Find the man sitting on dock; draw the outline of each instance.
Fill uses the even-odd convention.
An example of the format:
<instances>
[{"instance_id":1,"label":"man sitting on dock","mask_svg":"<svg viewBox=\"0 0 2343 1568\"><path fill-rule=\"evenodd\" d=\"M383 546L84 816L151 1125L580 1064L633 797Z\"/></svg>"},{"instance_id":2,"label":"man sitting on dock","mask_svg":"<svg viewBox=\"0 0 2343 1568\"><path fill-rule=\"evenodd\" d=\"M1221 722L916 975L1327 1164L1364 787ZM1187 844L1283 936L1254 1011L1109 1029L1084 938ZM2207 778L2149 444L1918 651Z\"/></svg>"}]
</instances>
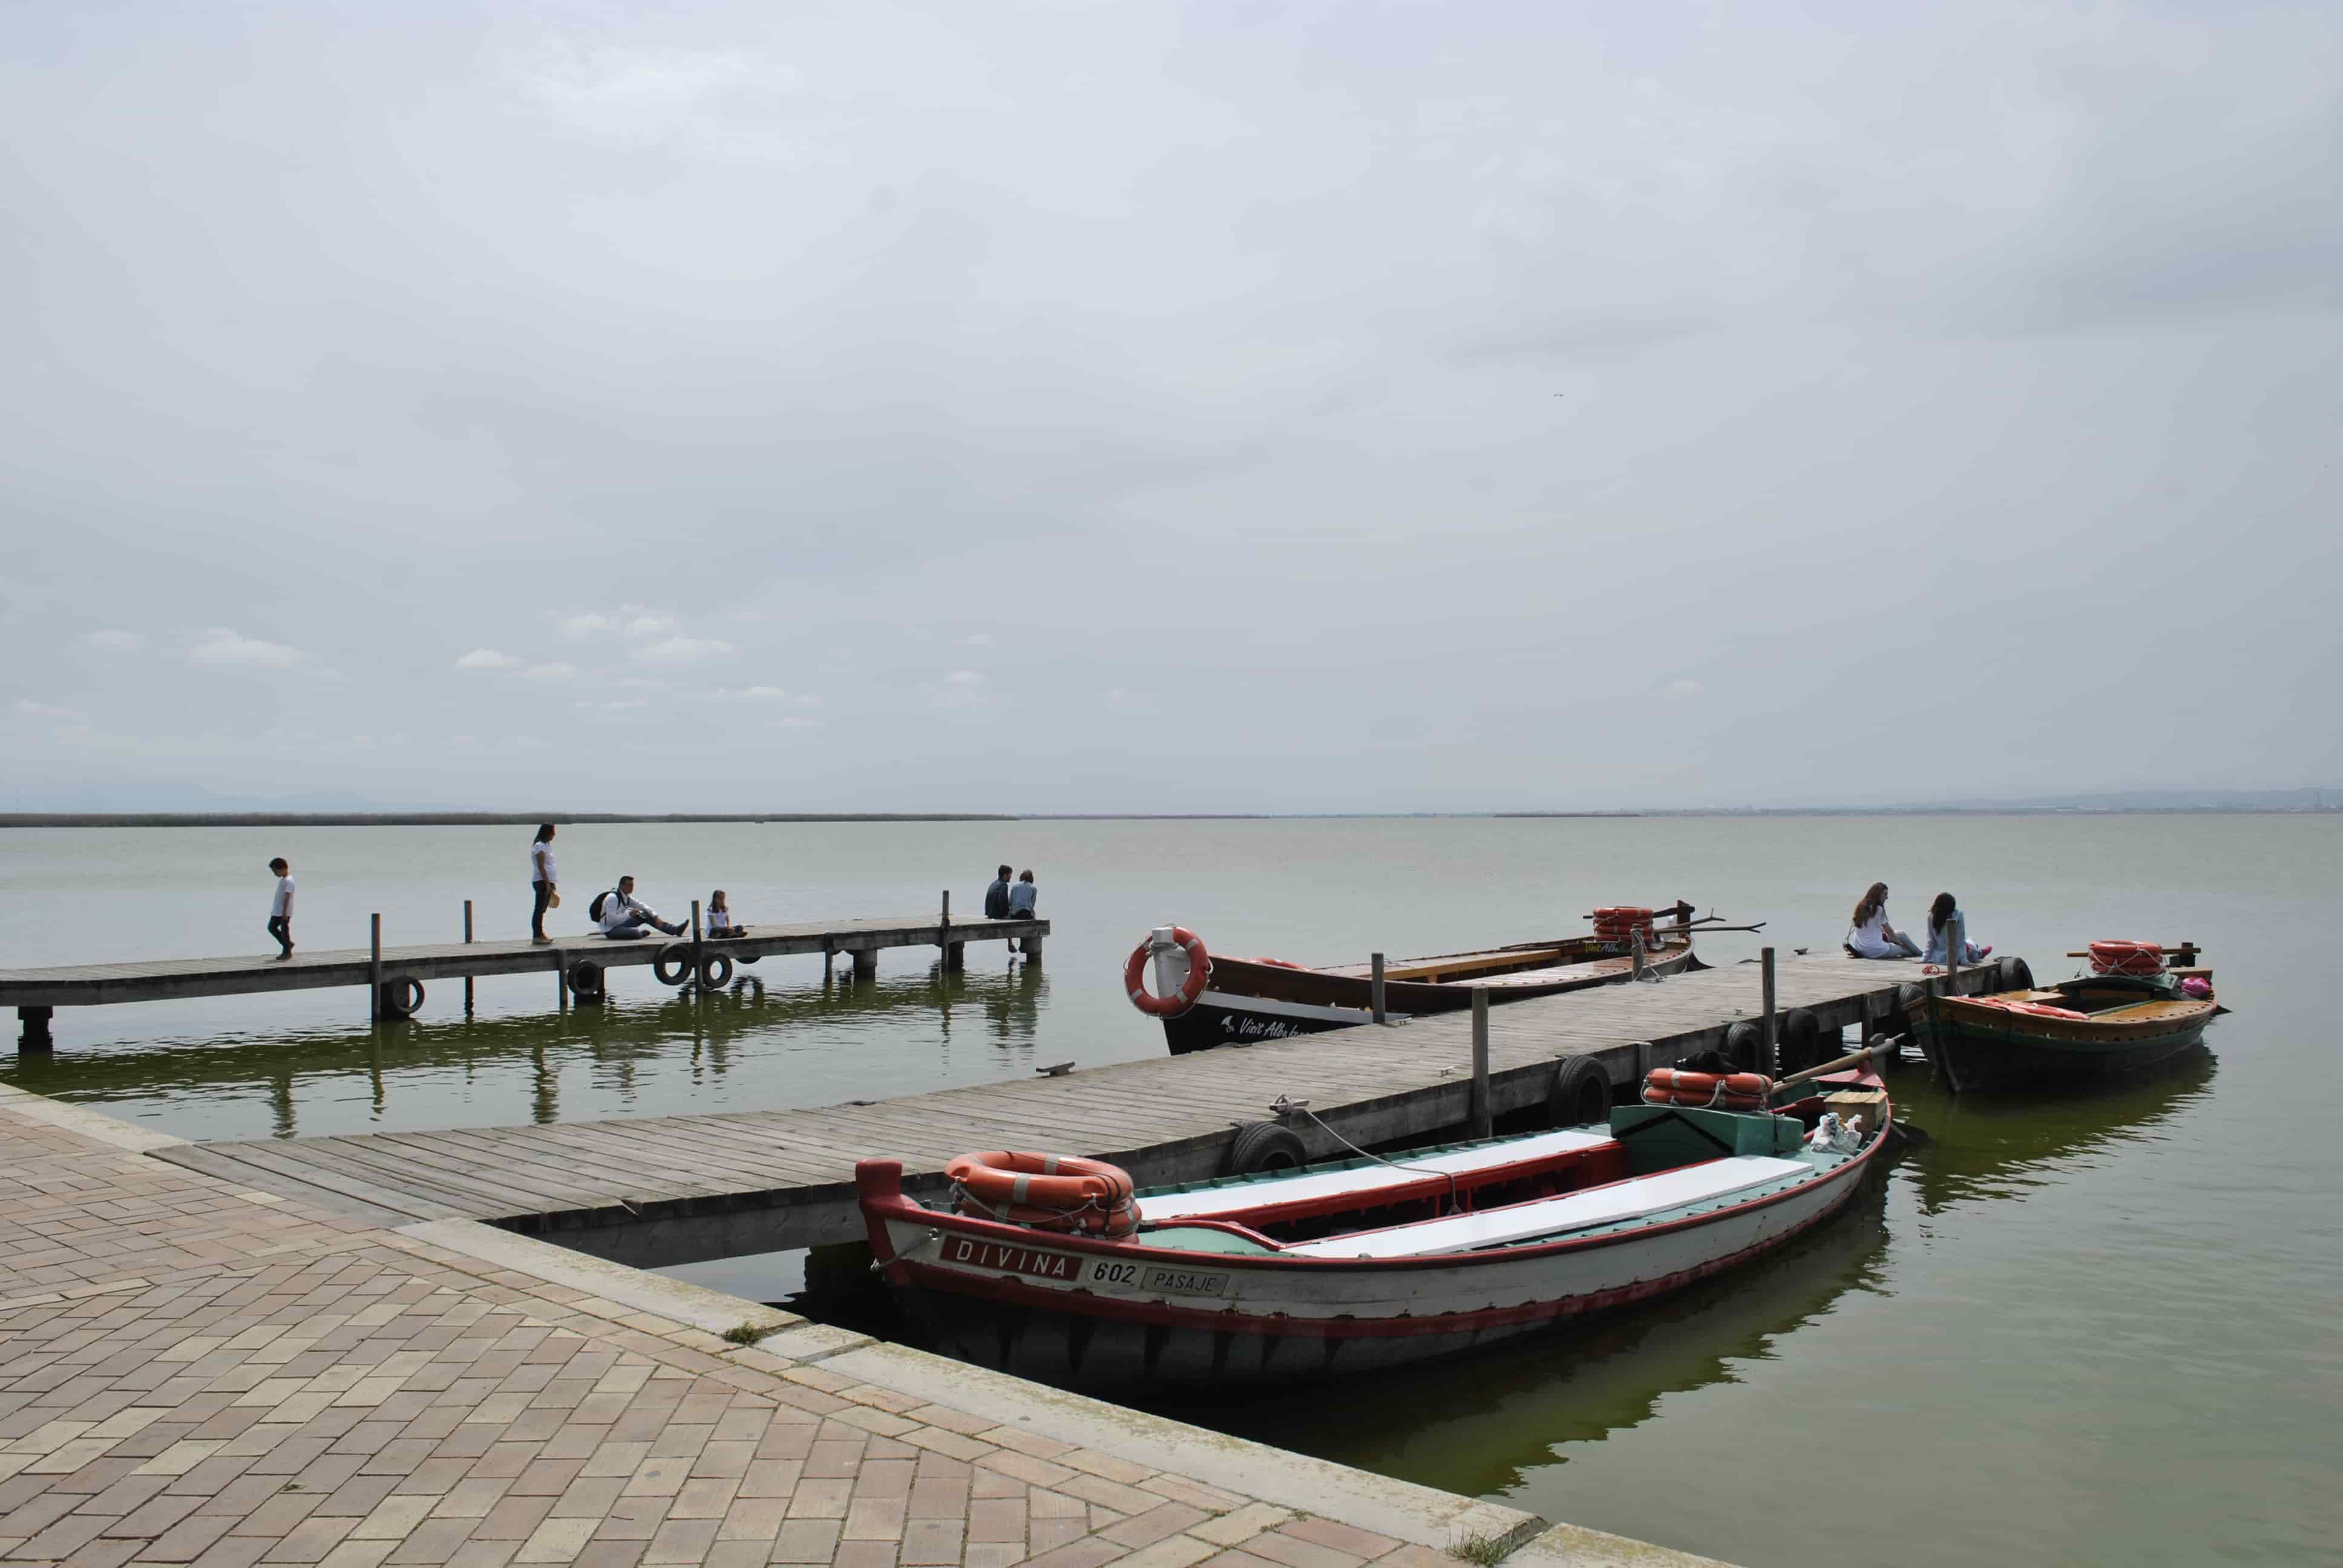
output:
<instances>
[{"instance_id":1,"label":"man sitting on dock","mask_svg":"<svg viewBox=\"0 0 2343 1568\"><path fill-rule=\"evenodd\" d=\"M1011 905L1012 868L1008 864L999 866L996 880L986 890L983 908L984 919L990 920L1003 920L1009 918Z\"/></svg>"},{"instance_id":2,"label":"man sitting on dock","mask_svg":"<svg viewBox=\"0 0 2343 1568\"><path fill-rule=\"evenodd\" d=\"M655 929L673 937L685 934L681 925L662 920L652 909L634 897L635 879L631 875L621 877L614 889L598 897L598 912L596 917L603 936L611 940L637 940L645 936L649 929Z\"/></svg>"}]
</instances>

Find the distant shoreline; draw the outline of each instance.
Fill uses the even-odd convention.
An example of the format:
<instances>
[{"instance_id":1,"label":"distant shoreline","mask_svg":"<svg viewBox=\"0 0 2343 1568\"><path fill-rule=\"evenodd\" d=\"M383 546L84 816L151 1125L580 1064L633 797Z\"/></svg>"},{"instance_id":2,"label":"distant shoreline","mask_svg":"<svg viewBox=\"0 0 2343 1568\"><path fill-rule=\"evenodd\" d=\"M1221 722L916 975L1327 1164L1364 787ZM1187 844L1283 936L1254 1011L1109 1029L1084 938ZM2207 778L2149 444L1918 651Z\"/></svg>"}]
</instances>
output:
<instances>
[{"instance_id":1,"label":"distant shoreline","mask_svg":"<svg viewBox=\"0 0 2343 1568\"><path fill-rule=\"evenodd\" d=\"M2075 807L1946 805L1920 807L1694 809L1653 810L1260 813L690 813L687 814L458 812L310 813L237 812L205 813L0 813L0 828L129 828L530 826L548 819L562 825L619 824L831 824L1001 823L1036 821L1210 821L1490 819L1493 820L1867 817L2317 816L2343 814L2343 807L2210 805L2199 806Z\"/></svg>"}]
</instances>

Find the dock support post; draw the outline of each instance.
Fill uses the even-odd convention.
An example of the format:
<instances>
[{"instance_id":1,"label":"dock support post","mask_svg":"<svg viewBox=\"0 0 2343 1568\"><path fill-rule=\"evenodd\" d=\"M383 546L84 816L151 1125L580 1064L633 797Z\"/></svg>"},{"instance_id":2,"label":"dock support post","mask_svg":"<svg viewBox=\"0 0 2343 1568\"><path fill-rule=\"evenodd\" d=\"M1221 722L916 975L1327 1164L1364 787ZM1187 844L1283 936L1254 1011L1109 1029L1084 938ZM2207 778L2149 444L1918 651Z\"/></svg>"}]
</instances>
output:
<instances>
[{"instance_id":1,"label":"dock support post","mask_svg":"<svg viewBox=\"0 0 2343 1568\"><path fill-rule=\"evenodd\" d=\"M1028 934L1018 939L1021 950L1030 964L1039 964L1041 956L1043 937L1038 934Z\"/></svg>"},{"instance_id":2,"label":"dock support post","mask_svg":"<svg viewBox=\"0 0 2343 1568\"><path fill-rule=\"evenodd\" d=\"M692 979L695 988L699 986L704 969L702 926L702 904L700 900L695 898L691 903L691 951Z\"/></svg>"},{"instance_id":3,"label":"dock support post","mask_svg":"<svg viewBox=\"0 0 2343 1568\"><path fill-rule=\"evenodd\" d=\"M474 940L474 905L472 900L467 899L463 904L463 941L469 946ZM468 974L464 982L464 1003L468 1017L473 1010L475 999L475 980Z\"/></svg>"},{"instance_id":4,"label":"dock support post","mask_svg":"<svg viewBox=\"0 0 2343 1568\"><path fill-rule=\"evenodd\" d=\"M1762 1059L1757 1070L1769 1078L1775 1075L1778 1062L1775 970L1775 950L1769 946L1761 950L1763 1005L1764 1010L1761 1050Z\"/></svg>"},{"instance_id":5,"label":"dock support post","mask_svg":"<svg viewBox=\"0 0 2343 1568\"><path fill-rule=\"evenodd\" d=\"M1377 1024L1387 1023L1385 973L1385 955L1380 951L1372 954L1371 1002L1373 1021Z\"/></svg>"},{"instance_id":6,"label":"dock support post","mask_svg":"<svg viewBox=\"0 0 2343 1568\"><path fill-rule=\"evenodd\" d=\"M875 979L877 966L875 950L857 949L852 951L851 980L857 983Z\"/></svg>"},{"instance_id":7,"label":"dock support post","mask_svg":"<svg viewBox=\"0 0 2343 1568\"><path fill-rule=\"evenodd\" d=\"M382 918L378 911L370 916L369 1008L370 1022L382 1021Z\"/></svg>"},{"instance_id":8,"label":"dock support post","mask_svg":"<svg viewBox=\"0 0 2343 1568\"><path fill-rule=\"evenodd\" d=\"M52 1025L54 1008L49 1006L27 1006L17 1009L20 1023L19 1053L45 1054L54 1050Z\"/></svg>"},{"instance_id":9,"label":"dock support post","mask_svg":"<svg viewBox=\"0 0 2343 1568\"><path fill-rule=\"evenodd\" d=\"M950 892L948 889L941 891L938 940L942 955L942 968L947 971L956 971L964 969L964 943L950 941Z\"/></svg>"},{"instance_id":10,"label":"dock support post","mask_svg":"<svg viewBox=\"0 0 2343 1568\"><path fill-rule=\"evenodd\" d=\"M826 939L823 949L824 970L823 980L826 986L832 981L835 953L834 946Z\"/></svg>"},{"instance_id":11,"label":"dock support post","mask_svg":"<svg viewBox=\"0 0 2343 1568\"><path fill-rule=\"evenodd\" d=\"M1493 1137L1493 1115L1489 1072L1489 995L1486 987L1475 986L1472 994L1472 1081L1469 1106L1470 1137L1478 1141Z\"/></svg>"}]
</instances>

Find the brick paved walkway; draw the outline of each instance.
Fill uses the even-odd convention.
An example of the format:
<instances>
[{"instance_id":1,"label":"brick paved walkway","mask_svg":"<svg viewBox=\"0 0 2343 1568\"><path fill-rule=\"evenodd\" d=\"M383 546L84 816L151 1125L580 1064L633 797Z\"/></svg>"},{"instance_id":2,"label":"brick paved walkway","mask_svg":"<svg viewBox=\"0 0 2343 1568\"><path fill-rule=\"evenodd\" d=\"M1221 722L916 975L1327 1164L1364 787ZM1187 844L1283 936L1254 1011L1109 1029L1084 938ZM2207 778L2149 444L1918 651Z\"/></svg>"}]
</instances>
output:
<instances>
[{"instance_id":1,"label":"brick paved walkway","mask_svg":"<svg viewBox=\"0 0 2343 1568\"><path fill-rule=\"evenodd\" d=\"M8 1564L379 1567L837 1564L837 1568L1097 1568L1118 1562L1141 1568L1455 1568L1440 1546L1490 1521L1525 1536L1538 1523L1512 1511L1383 1482L1401 1493L1454 1504L1406 1541L1316 1516L1289 1495L1279 1506L1103 1451L1050 1439L981 1412L993 1374L969 1372L967 1409L855 1378L498 1263L149 1159L90 1116L12 1091L0 1097L0 1556Z\"/></svg>"}]
</instances>

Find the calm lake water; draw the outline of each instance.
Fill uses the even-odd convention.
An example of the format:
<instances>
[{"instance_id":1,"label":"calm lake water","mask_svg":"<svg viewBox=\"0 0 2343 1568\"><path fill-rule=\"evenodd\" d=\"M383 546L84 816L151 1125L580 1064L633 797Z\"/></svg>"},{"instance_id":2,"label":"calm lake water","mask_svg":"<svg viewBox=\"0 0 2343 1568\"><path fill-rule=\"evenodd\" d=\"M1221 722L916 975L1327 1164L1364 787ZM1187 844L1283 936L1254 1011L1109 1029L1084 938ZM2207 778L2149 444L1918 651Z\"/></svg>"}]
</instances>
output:
<instances>
[{"instance_id":1,"label":"calm lake water","mask_svg":"<svg viewBox=\"0 0 2343 1568\"><path fill-rule=\"evenodd\" d=\"M575 931L588 894L626 870L669 912L720 884L749 922L933 910L940 888L971 910L998 860L1034 867L1056 931L1041 970L973 946L965 975L940 978L928 954L886 954L876 988L824 987L818 960L766 960L756 987L687 1002L635 969L613 973L613 1005L556 1014L550 977L482 981L468 1020L459 981L439 981L415 1023L369 1029L358 990L60 1012L55 1059L0 1063L9 1081L194 1138L283 1136L827 1103L1155 1054L1161 1039L1121 997L1120 960L1148 926L1177 919L1221 950L1318 961L1444 950L1571 930L1594 904L1686 900L1768 926L1776 946L1830 946L1865 882L1887 878L1897 920L1916 926L1939 887L1959 893L1975 935L2056 977L2088 937L2191 938L2205 945L2227 1004L2207 1055L2155 1081L2080 1100L1953 1101L1906 1071L1898 1102L1928 1133L1859 1209L1779 1259L1657 1306L1365 1387L1222 1399L1175 1413L1349 1463L1750 1564L2338 1562L2343 1392L2343 1155L2319 947L2343 924L2343 818L2040 817L1359 820L574 828L559 840ZM361 946L374 910L392 943L453 939L468 896L485 938L526 931L525 829L468 829L15 830L0 833L0 965L262 950L271 853L296 861L305 947ZM754 1297L794 1290L795 1261L759 1258L672 1271ZM1754 953L1757 938L1718 938L1702 949L1714 962Z\"/></svg>"}]
</instances>

